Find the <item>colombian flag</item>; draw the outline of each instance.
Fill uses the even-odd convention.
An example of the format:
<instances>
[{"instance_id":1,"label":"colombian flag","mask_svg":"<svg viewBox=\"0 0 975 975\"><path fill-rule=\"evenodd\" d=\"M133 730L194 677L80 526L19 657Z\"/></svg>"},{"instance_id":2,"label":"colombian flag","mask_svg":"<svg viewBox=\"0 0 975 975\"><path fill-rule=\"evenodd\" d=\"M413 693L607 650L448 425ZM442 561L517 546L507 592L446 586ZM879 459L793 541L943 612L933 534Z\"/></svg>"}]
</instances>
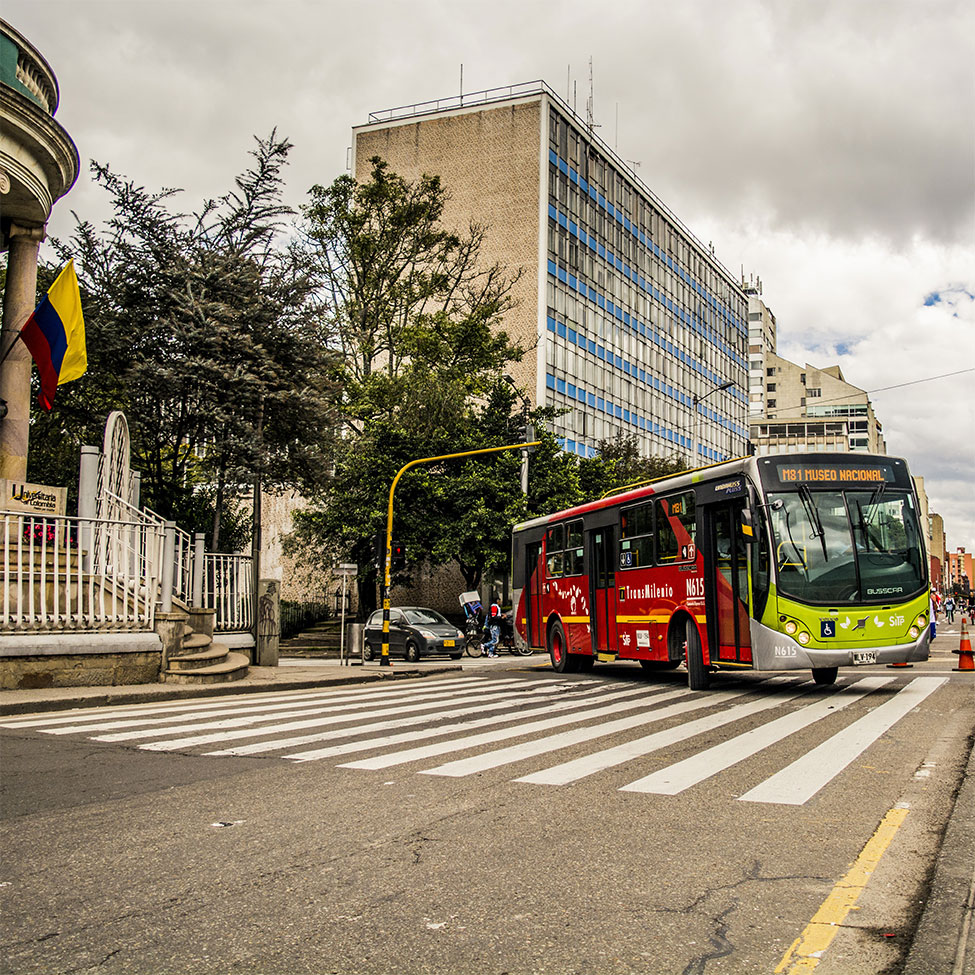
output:
<instances>
[{"instance_id":1,"label":"colombian flag","mask_svg":"<svg viewBox=\"0 0 975 975\"><path fill-rule=\"evenodd\" d=\"M45 410L51 410L57 386L78 378L84 374L87 368L86 343L79 288L73 262L69 260L58 276L45 297L27 320L19 335L30 351L39 372L41 383L40 402Z\"/></svg>"}]
</instances>

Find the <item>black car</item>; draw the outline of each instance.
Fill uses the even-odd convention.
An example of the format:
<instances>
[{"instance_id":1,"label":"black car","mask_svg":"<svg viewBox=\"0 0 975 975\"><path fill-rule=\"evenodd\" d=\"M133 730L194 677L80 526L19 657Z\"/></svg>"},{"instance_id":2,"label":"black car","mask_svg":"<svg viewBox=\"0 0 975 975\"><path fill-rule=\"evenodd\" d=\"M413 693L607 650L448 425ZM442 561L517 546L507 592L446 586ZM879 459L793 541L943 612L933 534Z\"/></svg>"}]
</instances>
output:
<instances>
[{"instance_id":1,"label":"black car","mask_svg":"<svg viewBox=\"0 0 975 975\"><path fill-rule=\"evenodd\" d=\"M455 659L460 658L464 650L465 640L464 633L436 611L422 607L399 607L390 609L389 642L389 655L402 656L408 661L415 662L423 656L444 653ZM381 655L383 640L383 610L377 610L370 617L366 625L364 636L364 658L369 661Z\"/></svg>"}]
</instances>

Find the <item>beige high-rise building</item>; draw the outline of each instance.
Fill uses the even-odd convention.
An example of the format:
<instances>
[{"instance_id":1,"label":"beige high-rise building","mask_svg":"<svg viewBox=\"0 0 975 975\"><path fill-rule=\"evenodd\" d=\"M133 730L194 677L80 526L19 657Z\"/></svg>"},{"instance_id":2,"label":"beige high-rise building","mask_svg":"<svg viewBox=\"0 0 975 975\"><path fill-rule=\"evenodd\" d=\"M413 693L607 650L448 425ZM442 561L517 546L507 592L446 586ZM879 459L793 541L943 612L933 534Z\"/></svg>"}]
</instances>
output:
<instances>
[{"instance_id":1,"label":"beige high-rise building","mask_svg":"<svg viewBox=\"0 0 975 975\"><path fill-rule=\"evenodd\" d=\"M801 366L773 353L765 356L765 416L751 421L751 439L758 453L814 451L853 451L886 454L886 445L881 426L866 392L846 381L838 365L821 369L808 364Z\"/></svg>"},{"instance_id":2,"label":"beige high-rise building","mask_svg":"<svg viewBox=\"0 0 975 975\"><path fill-rule=\"evenodd\" d=\"M749 370L749 420L764 415L765 407L766 359L776 353L777 332L775 316L762 299L762 286L760 280L743 284L744 291L748 298L748 348Z\"/></svg>"},{"instance_id":3,"label":"beige high-rise building","mask_svg":"<svg viewBox=\"0 0 975 975\"><path fill-rule=\"evenodd\" d=\"M701 464L744 453L747 439L748 299L740 283L650 190L624 161L546 84L539 82L375 113L354 131L354 173L359 180L368 180L373 155L383 158L403 178L438 174L450 196L445 223L463 229L472 221L488 227L483 259L523 270L515 292L518 306L505 317L505 328L528 352L511 373L535 403L568 410L552 424L567 451L592 457L599 442L624 434L635 435L645 456L692 455Z\"/></svg>"}]
</instances>

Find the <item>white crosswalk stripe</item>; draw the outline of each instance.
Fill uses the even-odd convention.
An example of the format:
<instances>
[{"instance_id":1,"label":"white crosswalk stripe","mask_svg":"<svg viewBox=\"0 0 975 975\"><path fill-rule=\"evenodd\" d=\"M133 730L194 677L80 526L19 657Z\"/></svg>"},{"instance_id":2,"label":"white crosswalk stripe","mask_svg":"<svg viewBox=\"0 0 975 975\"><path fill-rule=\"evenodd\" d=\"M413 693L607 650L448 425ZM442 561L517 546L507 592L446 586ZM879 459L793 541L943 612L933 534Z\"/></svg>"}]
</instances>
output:
<instances>
[{"instance_id":1,"label":"white crosswalk stripe","mask_svg":"<svg viewBox=\"0 0 975 975\"><path fill-rule=\"evenodd\" d=\"M655 695L644 687L606 695L604 700L613 699L613 703L573 714L531 722L497 731L470 736L446 742L409 749L345 764L339 767L370 769L386 768L499 741L510 738L523 736L584 720L606 717L611 714L644 706ZM590 735L598 734L598 730L587 729ZM684 693L683 691L673 691L669 696ZM658 697L667 696L658 693Z\"/></svg>"},{"instance_id":2,"label":"white crosswalk stripe","mask_svg":"<svg viewBox=\"0 0 975 975\"><path fill-rule=\"evenodd\" d=\"M520 689L508 686L482 690L467 690L445 697L376 710L359 710L354 714L332 714L333 709L324 710L318 716L276 725L272 728L243 728L223 727L218 731L190 737L143 744L141 749L162 751L177 750L265 735L271 729L276 735L310 728L326 728L330 729L287 739L278 739L262 743L270 750L279 750L322 740L362 734L371 731L429 723L432 718L439 720L449 716L478 713L500 707L509 708L519 700L562 693L565 685L557 685L550 688L526 687L522 680ZM265 750L256 746L239 746L210 752L206 754L255 754ZM462 709L450 709L451 703L478 702ZM358 722L375 718L391 719L364 725ZM344 729L333 726L355 722ZM410 717L411 712L421 712Z\"/></svg>"},{"instance_id":3,"label":"white crosswalk stripe","mask_svg":"<svg viewBox=\"0 0 975 975\"><path fill-rule=\"evenodd\" d=\"M792 734L846 707L873 690L893 681L894 677L870 677L805 707L713 747L622 787L621 791L640 792L674 795L740 762ZM730 720L734 720L733 709L725 715ZM522 781L537 781L532 776Z\"/></svg>"},{"instance_id":4,"label":"white crosswalk stripe","mask_svg":"<svg viewBox=\"0 0 975 975\"><path fill-rule=\"evenodd\" d=\"M221 717L218 721L202 722L195 720L191 723L167 727L144 728L94 736L95 740L108 742L131 741L173 734L183 734L215 728L226 730L290 718L303 718L273 725L278 733L298 730L322 724L338 724L348 721L405 713L412 711L434 711L443 707L446 701L481 697L485 692L480 688L468 687L449 695L443 691L417 693L405 703L400 698L388 706L373 710L362 710L362 701L313 707L314 715L308 718L309 708L306 704L301 711L290 710L279 714L258 713L235 717ZM184 746L203 744L221 740L221 732L181 740ZM155 746L161 751L180 742L166 741ZM255 732L247 731L242 736L251 736ZM369 703L380 703L372 698Z\"/></svg>"},{"instance_id":5,"label":"white crosswalk stripe","mask_svg":"<svg viewBox=\"0 0 975 975\"><path fill-rule=\"evenodd\" d=\"M267 706L272 709L290 707L307 700L314 702L355 700L363 696L364 688L353 689L343 688L305 691L282 691L263 694L248 694L245 698L232 695L207 698L191 704L180 701L146 705L128 705L91 709L81 714L75 709L69 715L55 716L48 713L6 717L0 720L0 727L15 728L42 728L50 734L55 727L71 726L71 733L83 732L90 726L115 719L142 719L156 715L163 715L171 721L185 720L189 717L199 717L207 712L219 713L229 711L235 713ZM377 690L370 688L369 698L412 697L416 692L415 688L398 686ZM475 684L479 679L467 677L438 681L436 689Z\"/></svg>"},{"instance_id":6,"label":"white crosswalk stripe","mask_svg":"<svg viewBox=\"0 0 975 975\"><path fill-rule=\"evenodd\" d=\"M26 715L1 719L0 726L51 735L79 735L94 741L207 756L267 756L296 763L341 760L337 767L361 772L413 765L412 773L456 779L525 763L510 781L541 786L566 786L621 767L633 773L619 791L671 797L701 784L821 722L832 736L739 797L742 801L802 805L811 799L887 731L947 681L944 677L916 677L895 688L896 675L868 676L828 688L814 686L802 675L782 675L760 680L734 681L706 693L692 693L683 686L555 677L540 681L501 676L461 676L433 681L212 697L202 700L98 708L66 715ZM653 754L683 742L683 758L655 768ZM545 768L533 760L560 753L564 760ZM708 746L694 750L693 739L709 733ZM857 704L863 716L845 718L840 715ZM655 723L661 729L633 737L632 733ZM879 704L868 697L881 691Z\"/></svg>"},{"instance_id":7,"label":"white crosswalk stripe","mask_svg":"<svg viewBox=\"0 0 975 975\"><path fill-rule=\"evenodd\" d=\"M879 737L945 682L947 678L933 677L920 677L911 681L903 690L784 769L740 797L739 801L746 801L802 805L844 769Z\"/></svg>"},{"instance_id":8,"label":"white crosswalk stripe","mask_svg":"<svg viewBox=\"0 0 975 975\"><path fill-rule=\"evenodd\" d=\"M796 691L759 699L738 705L728 710L720 712L593 754L571 761L547 770L522 777L517 781L547 784L564 784L643 756L659 749L759 712L777 707L799 695L800 691ZM698 697L667 708L657 715L648 715L638 724L645 724L704 707L714 703L725 703L740 695L716 693L708 696L710 701ZM553 747L561 747L561 743L553 740Z\"/></svg>"},{"instance_id":9,"label":"white crosswalk stripe","mask_svg":"<svg viewBox=\"0 0 975 975\"><path fill-rule=\"evenodd\" d=\"M420 731L412 731L323 747L283 757L305 761L320 760L356 752L388 747L393 745L468 731L474 728L506 723L514 719L510 713L503 713L452 724L439 725ZM404 719L348 728L341 732L333 731L290 739L266 741L205 753L211 755L245 755L280 750L323 740L332 741L339 737L357 735L395 728L410 727L428 722L430 717L425 715L414 719ZM541 689L527 690L516 696L512 695L495 704L475 706L438 713L438 719L478 714L493 710L509 712L513 701L517 698L533 704L539 698L561 696L562 686L546 691ZM593 703L593 696L581 696L556 703L547 703L538 707L518 710L517 719L539 714L546 714L582 708ZM606 693L592 688L591 694ZM481 701L490 699L485 695Z\"/></svg>"}]
</instances>

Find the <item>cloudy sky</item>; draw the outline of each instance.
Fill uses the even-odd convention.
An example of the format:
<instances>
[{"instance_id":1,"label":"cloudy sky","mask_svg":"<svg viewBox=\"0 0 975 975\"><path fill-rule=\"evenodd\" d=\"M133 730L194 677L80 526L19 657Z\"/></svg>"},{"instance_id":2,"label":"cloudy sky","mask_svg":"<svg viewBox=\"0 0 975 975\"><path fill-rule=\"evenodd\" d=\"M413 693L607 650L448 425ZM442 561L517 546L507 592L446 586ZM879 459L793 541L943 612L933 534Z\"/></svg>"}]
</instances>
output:
<instances>
[{"instance_id":1,"label":"cloudy sky","mask_svg":"<svg viewBox=\"0 0 975 975\"><path fill-rule=\"evenodd\" d=\"M592 61L595 120L602 138L638 167L641 178L728 267L762 279L765 299L778 319L780 355L821 367L839 363L847 380L871 392L891 453L904 456L924 479L932 507L945 517L949 546L975 549L975 6L967 0L622 0L609 4L576 0L342 0L4 0L2 16L42 50L62 88L58 119L76 141L83 160L98 159L148 187L184 187L186 210L223 191L246 164L252 136L277 128L295 143L289 179L290 203L300 204L309 185L328 182L344 171L352 126L367 121L368 112L458 94L462 66L465 92L543 79L584 113ZM68 236L72 209L90 220L105 217L103 196L83 175L49 224L53 235Z\"/></svg>"}]
</instances>

